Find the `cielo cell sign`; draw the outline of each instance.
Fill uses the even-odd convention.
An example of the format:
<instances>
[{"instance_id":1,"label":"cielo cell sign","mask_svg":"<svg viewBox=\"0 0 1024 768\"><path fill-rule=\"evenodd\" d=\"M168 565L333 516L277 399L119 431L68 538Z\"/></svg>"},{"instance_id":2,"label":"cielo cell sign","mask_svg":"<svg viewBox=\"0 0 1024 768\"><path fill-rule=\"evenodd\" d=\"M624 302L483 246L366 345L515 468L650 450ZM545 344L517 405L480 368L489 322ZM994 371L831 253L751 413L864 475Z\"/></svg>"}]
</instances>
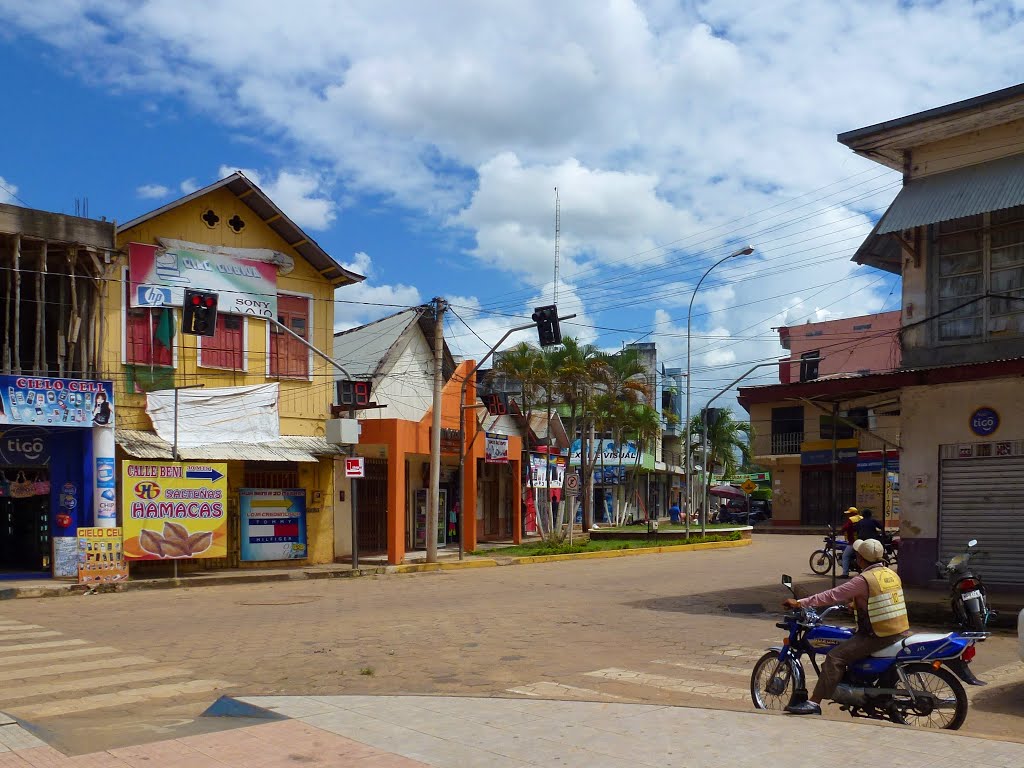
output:
<instances>
[{"instance_id":1,"label":"cielo cell sign","mask_svg":"<svg viewBox=\"0 0 1024 768\"><path fill-rule=\"evenodd\" d=\"M970 429L975 435L983 437L991 435L998 429L1000 421L998 413L993 408L987 407L980 407L973 412L970 418Z\"/></svg>"}]
</instances>

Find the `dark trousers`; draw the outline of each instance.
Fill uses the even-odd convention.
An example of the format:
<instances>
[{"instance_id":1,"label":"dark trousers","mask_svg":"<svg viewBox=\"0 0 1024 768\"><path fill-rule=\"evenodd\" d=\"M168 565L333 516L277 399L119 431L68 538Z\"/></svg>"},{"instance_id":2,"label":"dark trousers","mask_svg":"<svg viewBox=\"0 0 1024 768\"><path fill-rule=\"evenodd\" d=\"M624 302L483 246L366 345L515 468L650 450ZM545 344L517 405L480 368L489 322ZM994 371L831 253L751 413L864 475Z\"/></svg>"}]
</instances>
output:
<instances>
[{"instance_id":1,"label":"dark trousers","mask_svg":"<svg viewBox=\"0 0 1024 768\"><path fill-rule=\"evenodd\" d=\"M837 687L841 681L849 665L897 642L903 635L898 635L881 638L858 631L851 639L838 645L827 654L821 668L821 672L811 697L816 701L831 699Z\"/></svg>"}]
</instances>

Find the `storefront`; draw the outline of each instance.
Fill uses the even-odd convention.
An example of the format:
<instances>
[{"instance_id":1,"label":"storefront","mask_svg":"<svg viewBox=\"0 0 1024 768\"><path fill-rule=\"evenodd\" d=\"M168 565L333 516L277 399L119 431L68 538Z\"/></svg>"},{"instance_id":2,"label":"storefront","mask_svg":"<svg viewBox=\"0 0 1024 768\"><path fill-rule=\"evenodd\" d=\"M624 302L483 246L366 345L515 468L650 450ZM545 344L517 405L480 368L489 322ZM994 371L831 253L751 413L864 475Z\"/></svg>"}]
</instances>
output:
<instances>
[{"instance_id":1,"label":"storefront","mask_svg":"<svg viewBox=\"0 0 1024 768\"><path fill-rule=\"evenodd\" d=\"M77 573L77 528L116 525L113 422L114 418L112 383L107 381L0 375L0 578L76 577Z\"/></svg>"},{"instance_id":2,"label":"storefront","mask_svg":"<svg viewBox=\"0 0 1024 768\"><path fill-rule=\"evenodd\" d=\"M1024 514L1024 410L1020 406L1021 378L1007 377L904 388L901 399L902 445L899 496L902 542L900 566L904 580L917 585L935 578L934 562L962 552L968 540L977 539L985 557L980 562L987 583L1018 588L1024 584Z\"/></svg>"}]
</instances>

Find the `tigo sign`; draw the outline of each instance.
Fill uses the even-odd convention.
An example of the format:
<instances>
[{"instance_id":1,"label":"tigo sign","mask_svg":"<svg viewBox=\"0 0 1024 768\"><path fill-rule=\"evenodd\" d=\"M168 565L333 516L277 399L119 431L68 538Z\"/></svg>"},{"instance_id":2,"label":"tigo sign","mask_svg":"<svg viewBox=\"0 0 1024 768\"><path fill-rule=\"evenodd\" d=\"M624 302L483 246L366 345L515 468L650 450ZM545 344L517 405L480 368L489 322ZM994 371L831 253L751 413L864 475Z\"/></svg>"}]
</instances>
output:
<instances>
[{"instance_id":1,"label":"tigo sign","mask_svg":"<svg viewBox=\"0 0 1024 768\"><path fill-rule=\"evenodd\" d=\"M976 435L984 437L991 435L997 430L1000 422L998 413L994 409L987 407L978 408L971 416L970 423L971 431Z\"/></svg>"}]
</instances>

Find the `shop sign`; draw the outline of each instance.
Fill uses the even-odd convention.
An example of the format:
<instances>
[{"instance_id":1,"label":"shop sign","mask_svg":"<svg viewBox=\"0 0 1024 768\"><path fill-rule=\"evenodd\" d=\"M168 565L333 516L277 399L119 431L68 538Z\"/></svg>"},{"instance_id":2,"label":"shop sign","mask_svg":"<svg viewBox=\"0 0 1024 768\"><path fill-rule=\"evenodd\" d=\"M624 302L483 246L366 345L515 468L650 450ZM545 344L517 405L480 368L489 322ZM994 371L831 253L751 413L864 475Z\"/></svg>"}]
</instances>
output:
<instances>
[{"instance_id":1,"label":"shop sign","mask_svg":"<svg viewBox=\"0 0 1024 768\"><path fill-rule=\"evenodd\" d=\"M277 268L274 264L241 258L223 253L190 251L182 248L160 249L155 246L131 243L129 247L130 301L132 307L182 306L185 288L218 293L218 312L242 314L273 318L277 316Z\"/></svg>"},{"instance_id":2,"label":"shop sign","mask_svg":"<svg viewBox=\"0 0 1024 768\"><path fill-rule=\"evenodd\" d=\"M970 426L971 430L975 435L983 437L991 435L998 429L1000 421L998 413L994 409L987 407L980 407L973 412L970 419Z\"/></svg>"},{"instance_id":3,"label":"shop sign","mask_svg":"<svg viewBox=\"0 0 1024 768\"><path fill-rule=\"evenodd\" d=\"M110 381L87 380L3 375L0 379L0 424L72 427L89 427L113 425L113 387Z\"/></svg>"},{"instance_id":4,"label":"shop sign","mask_svg":"<svg viewBox=\"0 0 1024 768\"><path fill-rule=\"evenodd\" d=\"M801 464L805 466L831 464L832 460L832 452L830 448L823 450L817 450L803 451L801 454ZM858 459L858 452L857 448L837 448L836 455L838 464L855 464Z\"/></svg>"},{"instance_id":5,"label":"shop sign","mask_svg":"<svg viewBox=\"0 0 1024 768\"><path fill-rule=\"evenodd\" d=\"M0 431L0 461L7 465L46 465L49 461L51 452L46 430L39 427L14 427Z\"/></svg>"},{"instance_id":6,"label":"shop sign","mask_svg":"<svg viewBox=\"0 0 1024 768\"><path fill-rule=\"evenodd\" d=\"M118 527L84 527L78 529L77 535L78 545L78 565L77 570L79 584L89 584L125 581L128 577L128 567L123 553L122 529Z\"/></svg>"},{"instance_id":7,"label":"shop sign","mask_svg":"<svg viewBox=\"0 0 1024 768\"><path fill-rule=\"evenodd\" d=\"M531 466L531 472L530 485L535 488L541 488L548 487L549 475L552 487L563 487L567 458L563 456L558 456L543 454L531 454L530 458Z\"/></svg>"},{"instance_id":8,"label":"shop sign","mask_svg":"<svg viewBox=\"0 0 1024 768\"><path fill-rule=\"evenodd\" d=\"M122 470L122 513L124 532L124 556L129 560L150 560L204 558L221 558L227 556L227 468L226 463L125 461Z\"/></svg>"},{"instance_id":9,"label":"shop sign","mask_svg":"<svg viewBox=\"0 0 1024 768\"><path fill-rule=\"evenodd\" d=\"M244 489L239 490L241 526L241 561L267 561L301 559L307 558L306 489Z\"/></svg>"},{"instance_id":10,"label":"shop sign","mask_svg":"<svg viewBox=\"0 0 1024 768\"><path fill-rule=\"evenodd\" d=\"M612 440L606 440L596 439L591 446L591 457L596 458L598 463L610 464L637 465L642 463L642 454L635 442L629 441L622 445L618 445ZM581 440L573 440L568 461L572 465L579 465L582 453L582 447Z\"/></svg>"},{"instance_id":11,"label":"shop sign","mask_svg":"<svg viewBox=\"0 0 1024 768\"><path fill-rule=\"evenodd\" d=\"M509 441L507 435L492 433L486 433L485 442L485 463L492 463L507 464L509 460Z\"/></svg>"},{"instance_id":12,"label":"shop sign","mask_svg":"<svg viewBox=\"0 0 1024 768\"><path fill-rule=\"evenodd\" d=\"M882 451L863 451L858 454L857 461L857 472L883 472ZM899 472L899 455L897 451L888 451L886 459L886 471Z\"/></svg>"}]
</instances>

